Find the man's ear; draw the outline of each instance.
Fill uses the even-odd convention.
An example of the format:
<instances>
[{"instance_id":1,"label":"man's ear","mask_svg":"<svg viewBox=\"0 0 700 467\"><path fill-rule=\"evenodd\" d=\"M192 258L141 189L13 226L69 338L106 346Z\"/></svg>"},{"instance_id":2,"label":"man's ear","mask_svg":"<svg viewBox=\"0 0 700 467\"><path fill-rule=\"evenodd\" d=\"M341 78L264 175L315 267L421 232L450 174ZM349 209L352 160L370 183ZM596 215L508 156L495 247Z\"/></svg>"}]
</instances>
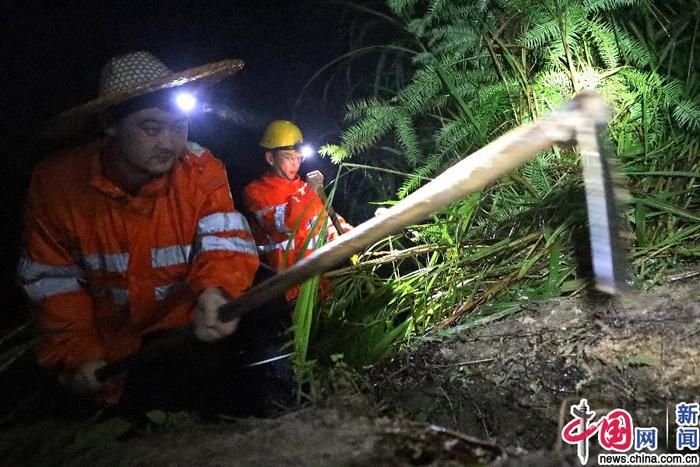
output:
<instances>
[{"instance_id":1,"label":"man's ear","mask_svg":"<svg viewBox=\"0 0 700 467\"><path fill-rule=\"evenodd\" d=\"M270 151L266 151L264 156L267 163L271 166L275 165L274 164L274 156L272 152Z\"/></svg>"}]
</instances>

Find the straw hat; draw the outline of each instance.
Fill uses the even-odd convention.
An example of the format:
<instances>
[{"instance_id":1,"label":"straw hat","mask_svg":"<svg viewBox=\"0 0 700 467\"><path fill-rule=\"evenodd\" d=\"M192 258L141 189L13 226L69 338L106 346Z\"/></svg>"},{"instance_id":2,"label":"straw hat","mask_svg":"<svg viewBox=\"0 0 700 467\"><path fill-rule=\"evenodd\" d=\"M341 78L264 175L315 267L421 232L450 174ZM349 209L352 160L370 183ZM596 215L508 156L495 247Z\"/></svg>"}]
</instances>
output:
<instances>
[{"instance_id":1,"label":"straw hat","mask_svg":"<svg viewBox=\"0 0 700 467\"><path fill-rule=\"evenodd\" d=\"M145 51L138 51L110 59L102 68L101 73L98 97L88 102L70 109L44 123L39 132L39 136L52 137L74 135L82 129L88 117L133 98L145 95L150 93L199 81L199 85L213 84L234 74L244 66L244 61L237 59L230 59L204 65L176 73L167 68L163 63L150 53Z\"/></svg>"}]
</instances>

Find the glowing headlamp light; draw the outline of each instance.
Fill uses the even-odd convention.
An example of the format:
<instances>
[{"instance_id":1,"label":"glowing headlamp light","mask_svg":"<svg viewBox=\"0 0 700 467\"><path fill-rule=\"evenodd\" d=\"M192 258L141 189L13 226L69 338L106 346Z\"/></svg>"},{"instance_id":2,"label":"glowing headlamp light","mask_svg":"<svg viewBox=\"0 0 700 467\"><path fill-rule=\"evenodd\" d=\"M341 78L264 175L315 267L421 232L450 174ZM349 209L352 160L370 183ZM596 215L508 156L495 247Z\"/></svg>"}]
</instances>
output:
<instances>
[{"instance_id":1,"label":"glowing headlamp light","mask_svg":"<svg viewBox=\"0 0 700 467\"><path fill-rule=\"evenodd\" d=\"M299 152L301 153L304 158L308 158L314 154L314 149L309 145L304 145L299 148Z\"/></svg>"},{"instance_id":2,"label":"glowing headlamp light","mask_svg":"<svg viewBox=\"0 0 700 467\"><path fill-rule=\"evenodd\" d=\"M188 113L194 109L197 103L196 98L192 94L185 92L180 92L175 95L175 102L179 109L186 113Z\"/></svg>"}]
</instances>

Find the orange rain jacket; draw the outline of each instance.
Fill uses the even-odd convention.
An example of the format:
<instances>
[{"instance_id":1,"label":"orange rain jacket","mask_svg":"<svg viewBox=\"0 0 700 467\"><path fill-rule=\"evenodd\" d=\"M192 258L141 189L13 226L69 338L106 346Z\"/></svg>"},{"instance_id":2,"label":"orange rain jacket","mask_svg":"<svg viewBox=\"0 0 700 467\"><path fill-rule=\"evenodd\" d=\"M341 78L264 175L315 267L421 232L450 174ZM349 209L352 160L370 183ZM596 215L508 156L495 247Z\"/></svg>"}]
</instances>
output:
<instances>
[{"instance_id":1,"label":"orange rain jacket","mask_svg":"<svg viewBox=\"0 0 700 467\"><path fill-rule=\"evenodd\" d=\"M320 215L326 215L323 202L316 192L299 178L289 181L272 173L268 173L247 185L243 194L243 205L255 218L253 222L259 252L264 255L265 261L277 271L287 268L295 263L307 238L312 236L303 255L306 256L313 252L319 241L319 232L322 227L323 221L318 222L315 229L312 228ZM327 240L333 240L338 234L329 219L327 223ZM288 300L292 300L298 296L299 290L298 286L287 292L286 296ZM353 228L338 216L344 231ZM296 229L296 234L290 239L290 234ZM285 264L284 260L285 250L288 250Z\"/></svg>"},{"instance_id":2,"label":"orange rain jacket","mask_svg":"<svg viewBox=\"0 0 700 467\"><path fill-rule=\"evenodd\" d=\"M221 287L233 298L250 286L259 263L256 247L246 219L234 209L224 165L196 143L188 143L187 149L168 174L150 182L135 196L127 194L103 175L101 159L108 143L104 140L59 154L39 165L33 175L28 197L24 251L18 267L18 275L26 293L35 305L35 318L42 330L54 331L38 348L39 364L57 367L65 372L93 359L114 360L139 349L142 335L152 331L185 325L193 319L193 306L199 292L208 287Z\"/></svg>"}]
</instances>

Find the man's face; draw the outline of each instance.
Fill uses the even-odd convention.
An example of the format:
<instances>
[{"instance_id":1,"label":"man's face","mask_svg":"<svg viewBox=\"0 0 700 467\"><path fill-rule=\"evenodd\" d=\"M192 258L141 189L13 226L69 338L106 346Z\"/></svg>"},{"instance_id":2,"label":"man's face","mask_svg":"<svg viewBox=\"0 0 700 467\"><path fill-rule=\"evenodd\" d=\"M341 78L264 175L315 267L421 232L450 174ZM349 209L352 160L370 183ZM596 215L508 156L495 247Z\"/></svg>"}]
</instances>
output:
<instances>
[{"instance_id":1,"label":"man's face","mask_svg":"<svg viewBox=\"0 0 700 467\"><path fill-rule=\"evenodd\" d=\"M279 150L267 153L266 157L269 163L271 164L273 172L277 175L288 180L295 180L299 175L300 167L303 157L300 153L292 149L287 150Z\"/></svg>"},{"instance_id":2,"label":"man's face","mask_svg":"<svg viewBox=\"0 0 700 467\"><path fill-rule=\"evenodd\" d=\"M107 133L115 138L121 156L128 165L145 175L157 176L168 172L176 161L184 152L187 140L188 130L188 118L186 114L166 111L156 108L148 108L129 114L107 130Z\"/></svg>"}]
</instances>

